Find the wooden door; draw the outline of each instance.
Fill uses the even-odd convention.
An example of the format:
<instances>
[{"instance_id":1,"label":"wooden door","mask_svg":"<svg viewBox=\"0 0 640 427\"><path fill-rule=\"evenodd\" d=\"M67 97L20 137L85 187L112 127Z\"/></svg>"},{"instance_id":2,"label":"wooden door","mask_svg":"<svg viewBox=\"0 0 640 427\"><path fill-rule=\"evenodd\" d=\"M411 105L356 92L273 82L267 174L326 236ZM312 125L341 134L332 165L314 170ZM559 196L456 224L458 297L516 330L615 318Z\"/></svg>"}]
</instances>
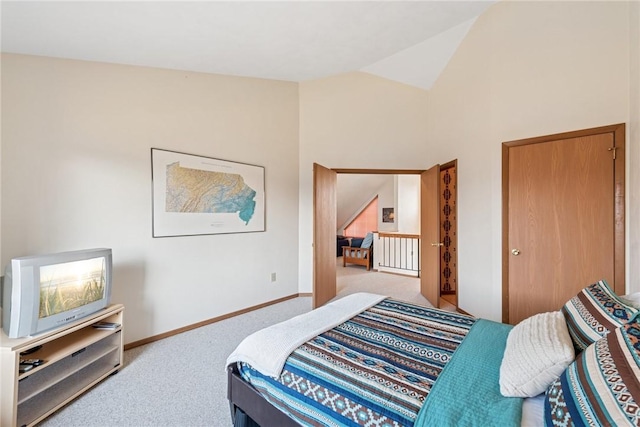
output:
<instances>
[{"instance_id":1,"label":"wooden door","mask_svg":"<svg viewBox=\"0 0 640 427\"><path fill-rule=\"evenodd\" d=\"M536 313L558 310L568 300L584 287L604 278L617 294L624 294L624 125L612 126L505 143L503 149L503 200L503 277L503 314L503 321L514 324Z\"/></svg>"},{"instance_id":2,"label":"wooden door","mask_svg":"<svg viewBox=\"0 0 640 427\"><path fill-rule=\"evenodd\" d=\"M436 165L421 174L420 231L420 276L421 294L435 307L439 307L440 299L440 248L442 244L440 238L440 193L439 189L440 179L440 166Z\"/></svg>"},{"instance_id":3,"label":"wooden door","mask_svg":"<svg viewBox=\"0 0 640 427\"><path fill-rule=\"evenodd\" d=\"M336 197L337 173L314 162L314 189L313 208L314 214L313 257L314 261L313 280L313 309L321 306L336 296L336 228L337 216Z\"/></svg>"},{"instance_id":4,"label":"wooden door","mask_svg":"<svg viewBox=\"0 0 640 427\"><path fill-rule=\"evenodd\" d=\"M440 166L440 208L439 212L440 222L440 241L444 244L440 248L441 286L441 293L447 301L457 307L458 303L457 293L458 289L457 266L457 159Z\"/></svg>"}]
</instances>

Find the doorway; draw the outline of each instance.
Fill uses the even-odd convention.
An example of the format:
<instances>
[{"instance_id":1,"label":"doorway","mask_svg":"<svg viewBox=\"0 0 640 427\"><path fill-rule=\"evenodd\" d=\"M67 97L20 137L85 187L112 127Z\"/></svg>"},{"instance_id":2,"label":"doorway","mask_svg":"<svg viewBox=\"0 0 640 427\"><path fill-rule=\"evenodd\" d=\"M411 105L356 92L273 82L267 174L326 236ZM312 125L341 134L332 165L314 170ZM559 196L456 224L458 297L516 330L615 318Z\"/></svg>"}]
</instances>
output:
<instances>
[{"instance_id":1,"label":"doorway","mask_svg":"<svg viewBox=\"0 0 640 427\"><path fill-rule=\"evenodd\" d=\"M420 200L420 175L405 174L401 175L381 174L358 175L354 174L337 174L337 232L341 238L337 245L337 298L357 292L368 292L385 295L401 300L421 305L431 304L420 294L419 262ZM343 262L341 246L358 246L368 233L377 231L370 251L370 265L360 265L356 262Z\"/></svg>"},{"instance_id":2,"label":"doorway","mask_svg":"<svg viewBox=\"0 0 640 427\"><path fill-rule=\"evenodd\" d=\"M390 174L394 175L413 174L421 176L420 238L421 292L434 307L440 306L441 256L441 247L445 244L441 241L440 206L440 165L436 165L427 171L419 170L340 169L330 169L314 163L314 247L313 302L314 308L324 304L336 296L336 270L335 259L337 254L335 241L336 237L336 190L337 174Z\"/></svg>"}]
</instances>

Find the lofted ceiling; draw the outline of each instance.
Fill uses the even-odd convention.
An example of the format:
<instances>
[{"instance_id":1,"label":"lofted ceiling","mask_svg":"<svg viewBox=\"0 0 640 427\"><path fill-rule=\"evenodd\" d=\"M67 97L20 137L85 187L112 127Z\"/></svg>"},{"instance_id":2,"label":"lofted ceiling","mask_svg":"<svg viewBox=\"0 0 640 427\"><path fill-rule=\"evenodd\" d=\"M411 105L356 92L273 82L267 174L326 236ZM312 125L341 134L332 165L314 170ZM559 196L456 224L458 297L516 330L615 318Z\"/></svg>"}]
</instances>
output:
<instances>
[{"instance_id":1,"label":"lofted ceiling","mask_svg":"<svg viewBox=\"0 0 640 427\"><path fill-rule=\"evenodd\" d=\"M0 7L2 52L65 58L210 73L300 82L356 71L361 71L424 89L431 87L476 19L497 0L331 1L59 1L2 0ZM338 226L347 220L381 187L388 176L364 175L342 177L339 187Z\"/></svg>"},{"instance_id":2,"label":"lofted ceiling","mask_svg":"<svg viewBox=\"0 0 640 427\"><path fill-rule=\"evenodd\" d=\"M395 175L381 174L337 174L337 192L336 196L337 214L336 229L342 228L358 214L366 206L385 184L393 183Z\"/></svg>"},{"instance_id":3,"label":"lofted ceiling","mask_svg":"<svg viewBox=\"0 0 640 427\"><path fill-rule=\"evenodd\" d=\"M492 4L495 0L449 1L428 0L418 1L110 1L3 1L1 5L1 45L4 52L65 58L300 82L355 71L362 71L425 89L429 89L477 17Z\"/></svg>"}]
</instances>

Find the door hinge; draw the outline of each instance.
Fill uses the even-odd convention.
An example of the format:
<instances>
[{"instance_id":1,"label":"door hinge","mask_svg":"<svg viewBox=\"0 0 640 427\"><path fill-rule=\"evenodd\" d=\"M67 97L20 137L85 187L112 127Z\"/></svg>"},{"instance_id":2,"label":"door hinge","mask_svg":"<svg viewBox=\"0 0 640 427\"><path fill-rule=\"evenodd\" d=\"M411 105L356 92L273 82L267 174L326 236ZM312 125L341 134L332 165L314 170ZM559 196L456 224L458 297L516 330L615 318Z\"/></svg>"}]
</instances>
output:
<instances>
[{"instance_id":1,"label":"door hinge","mask_svg":"<svg viewBox=\"0 0 640 427\"><path fill-rule=\"evenodd\" d=\"M616 146L608 148L608 151L612 151L613 153L613 160L617 159L616 158L616 152L618 147L614 147Z\"/></svg>"}]
</instances>

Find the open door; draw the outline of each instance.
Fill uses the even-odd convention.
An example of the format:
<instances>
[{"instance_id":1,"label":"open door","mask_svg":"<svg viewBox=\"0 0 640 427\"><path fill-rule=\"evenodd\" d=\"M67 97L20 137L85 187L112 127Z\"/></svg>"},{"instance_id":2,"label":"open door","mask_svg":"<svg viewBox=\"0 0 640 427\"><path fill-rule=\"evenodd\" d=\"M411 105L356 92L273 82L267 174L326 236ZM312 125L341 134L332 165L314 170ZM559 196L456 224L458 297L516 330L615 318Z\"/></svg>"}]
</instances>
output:
<instances>
[{"instance_id":1,"label":"open door","mask_svg":"<svg viewBox=\"0 0 640 427\"><path fill-rule=\"evenodd\" d=\"M441 277L440 262L440 248L443 244L440 239L440 166L436 165L421 174L420 231L420 263L421 269L420 273L421 293L434 307L438 308L440 303L440 281Z\"/></svg>"},{"instance_id":2,"label":"open door","mask_svg":"<svg viewBox=\"0 0 640 427\"><path fill-rule=\"evenodd\" d=\"M321 306L335 297L337 292L336 285L336 233L337 211L336 189L337 185L337 173L314 162L314 197L313 201L314 225L313 248L314 252L313 289L313 309Z\"/></svg>"}]
</instances>

